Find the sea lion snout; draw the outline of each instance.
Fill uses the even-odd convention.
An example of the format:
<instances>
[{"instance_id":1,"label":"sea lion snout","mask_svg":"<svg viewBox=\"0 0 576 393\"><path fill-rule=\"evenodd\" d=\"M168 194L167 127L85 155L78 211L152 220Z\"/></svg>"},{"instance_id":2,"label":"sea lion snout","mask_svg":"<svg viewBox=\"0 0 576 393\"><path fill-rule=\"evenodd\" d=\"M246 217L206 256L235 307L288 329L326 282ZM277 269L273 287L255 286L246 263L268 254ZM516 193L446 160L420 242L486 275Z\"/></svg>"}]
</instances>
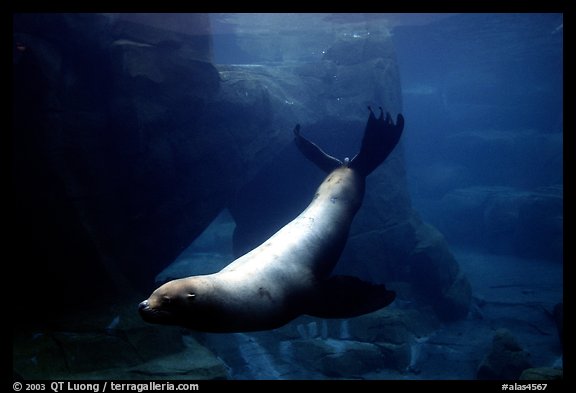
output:
<instances>
[{"instance_id":1,"label":"sea lion snout","mask_svg":"<svg viewBox=\"0 0 576 393\"><path fill-rule=\"evenodd\" d=\"M152 309L150 308L149 301L145 300L138 304L138 311L141 317L145 320L149 320L151 318L149 318L152 313Z\"/></svg>"},{"instance_id":2,"label":"sea lion snout","mask_svg":"<svg viewBox=\"0 0 576 393\"><path fill-rule=\"evenodd\" d=\"M152 323L164 323L164 320L167 319L168 313L163 310L152 308L150 304L149 300L145 300L138 304L138 310L140 315L144 321Z\"/></svg>"},{"instance_id":3,"label":"sea lion snout","mask_svg":"<svg viewBox=\"0 0 576 393\"><path fill-rule=\"evenodd\" d=\"M147 300L145 300L140 303L139 302L138 309L140 313L141 311L141 313L147 309L148 307L149 309L149 301Z\"/></svg>"}]
</instances>

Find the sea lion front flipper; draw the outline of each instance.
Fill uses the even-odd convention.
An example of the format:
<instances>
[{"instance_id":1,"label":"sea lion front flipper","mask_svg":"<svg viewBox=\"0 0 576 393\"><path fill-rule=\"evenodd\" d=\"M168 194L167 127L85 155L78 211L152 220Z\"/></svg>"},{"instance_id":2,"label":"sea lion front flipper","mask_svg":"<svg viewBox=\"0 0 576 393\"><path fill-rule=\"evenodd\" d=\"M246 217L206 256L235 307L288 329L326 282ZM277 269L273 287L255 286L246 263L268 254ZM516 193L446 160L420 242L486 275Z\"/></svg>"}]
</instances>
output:
<instances>
[{"instance_id":1,"label":"sea lion front flipper","mask_svg":"<svg viewBox=\"0 0 576 393\"><path fill-rule=\"evenodd\" d=\"M300 126L298 123L293 130L295 137L295 142L298 148L306 158L314 163L321 169L327 173L331 172L335 169L343 165L341 161L334 157L327 154L323 150L300 134Z\"/></svg>"},{"instance_id":2,"label":"sea lion front flipper","mask_svg":"<svg viewBox=\"0 0 576 393\"><path fill-rule=\"evenodd\" d=\"M373 284L351 276L333 276L317 284L317 289L314 294L314 298L309 301L309 306L304 313L309 315L324 318L346 318L353 317L372 312L382 308L390 304L395 298L395 292L387 290L384 285Z\"/></svg>"}]
</instances>

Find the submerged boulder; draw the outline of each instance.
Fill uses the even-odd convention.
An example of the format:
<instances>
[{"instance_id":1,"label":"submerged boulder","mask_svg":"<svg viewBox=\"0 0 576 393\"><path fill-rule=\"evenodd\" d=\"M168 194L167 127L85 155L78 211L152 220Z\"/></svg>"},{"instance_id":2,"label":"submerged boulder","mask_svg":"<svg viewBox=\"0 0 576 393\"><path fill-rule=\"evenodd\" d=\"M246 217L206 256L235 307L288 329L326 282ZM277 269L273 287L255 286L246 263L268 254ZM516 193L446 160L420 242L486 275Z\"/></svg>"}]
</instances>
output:
<instances>
[{"instance_id":1,"label":"submerged boulder","mask_svg":"<svg viewBox=\"0 0 576 393\"><path fill-rule=\"evenodd\" d=\"M531 368L524 370L520 376L519 380L559 380L563 379L563 370L559 368L545 367L540 367L536 368Z\"/></svg>"},{"instance_id":2,"label":"submerged boulder","mask_svg":"<svg viewBox=\"0 0 576 393\"><path fill-rule=\"evenodd\" d=\"M523 350L512 334L506 329L498 329L494 335L491 351L483 360L479 366L477 373L477 379L487 379L492 380L496 379L503 380L519 379L523 371L531 367L530 357L529 353Z\"/></svg>"},{"instance_id":3,"label":"submerged boulder","mask_svg":"<svg viewBox=\"0 0 576 393\"><path fill-rule=\"evenodd\" d=\"M227 375L224 363L206 347L190 337L183 338L179 328L143 324L133 312L132 302L127 302L120 306L120 313L107 325L101 322L109 319L109 312L106 308L79 314L70 320L61 322L61 326L54 326L35 332L23 331L16 334L13 343L13 362L14 372L24 379L37 380L86 379L225 379Z\"/></svg>"},{"instance_id":4,"label":"submerged boulder","mask_svg":"<svg viewBox=\"0 0 576 393\"><path fill-rule=\"evenodd\" d=\"M491 252L506 253L528 257L544 258L557 261L562 261L563 229L563 206L562 185L554 187L548 187L527 191L508 187L478 186L453 190L443 197L440 204L441 228L450 239L484 249Z\"/></svg>"},{"instance_id":5,"label":"submerged boulder","mask_svg":"<svg viewBox=\"0 0 576 393\"><path fill-rule=\"evenodd\" d=\"M318 372L327 377L332 378L344 377L349 378L360 377L364 374L381 370L385 368L401 369L406 360L402 361L402 358L406 359L407 348L401 345L379 344L349 340L319 339L313 340L295 340L291 342L291 355L294 361L300 364L305 368Z\"/></svg>"},{"instance_id":6,"label":"submerged boulder","mask_svg":"<svg viewBox=\"0 0 576 393\"><path fill-rule=\"evenodd\" d=\"M359 377L363 374L374 373L384 370L393 370L397 372L405 372L410 364L418 362L417 355L413 348L414 344L431 334L438 328L439 323L433 312L426 309L419 310L413 309L403 310L386 308L375 312L350 319L322 321L319 328L314 318L309 318L313 321L295 326L300 337L290 340L289 353L293 360L305 368L312 369L328 377Z\"/></svg>"},{"instance_id":7,"label":"submerged boulder","mask_svg":"<svg viewBox=\"0 0 576 393\"><path fill-rule=\"evenodd\" d=\"M408 278L417 293L423 301L432 305L437 313L442 319L453 320L465 317L468 312L472 297L472 292L469 282L461 271L455 258L449 249L448 244L442 234L432 226L422 222L416 229L417 243L407 260Z\"/></svg>"}]
</instances>

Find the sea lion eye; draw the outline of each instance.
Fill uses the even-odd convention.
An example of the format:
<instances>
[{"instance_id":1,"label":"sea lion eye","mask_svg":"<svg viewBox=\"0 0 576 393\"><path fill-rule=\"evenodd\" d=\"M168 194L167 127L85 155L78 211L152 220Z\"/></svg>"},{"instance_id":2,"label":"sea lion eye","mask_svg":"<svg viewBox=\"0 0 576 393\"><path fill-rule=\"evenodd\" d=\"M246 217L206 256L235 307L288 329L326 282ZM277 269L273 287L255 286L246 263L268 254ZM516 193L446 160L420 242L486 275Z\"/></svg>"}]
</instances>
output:
<instances>
[{"instance_id":1,"label":"sea lion eye","mask_svg":"<svg viewBox=\"0 0 576 393\"><path fill-rule=\"evenodd\" d=\"M170 297L166 296L162 296L161 301L162 305L168 305L172 302L171 301Z\"/></svg>"},{"instance_id":2,"label":"sea lion eye","mask_svg":"<svg viewBox=\"0 0 576 393\"><path fill-rule=\"evenodd\" d=\"M194 299L196 296L196 294L192 292L191 292L187 294L186 297L189 300L194 300Z\"/></svg>"}]
</instances>

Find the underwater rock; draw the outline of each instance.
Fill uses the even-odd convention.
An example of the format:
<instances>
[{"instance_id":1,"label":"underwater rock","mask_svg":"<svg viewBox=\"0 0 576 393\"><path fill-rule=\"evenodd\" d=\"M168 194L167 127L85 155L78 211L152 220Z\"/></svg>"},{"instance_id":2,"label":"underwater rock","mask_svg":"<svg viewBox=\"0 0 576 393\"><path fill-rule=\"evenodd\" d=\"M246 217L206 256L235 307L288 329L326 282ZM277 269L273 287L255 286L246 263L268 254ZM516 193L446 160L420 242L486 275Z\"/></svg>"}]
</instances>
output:
<instances>
[{"instance_id":1,"label":"underwater rock","mask_svg":"<svg viewBox=\"0 0 576 393\"><path fill-rule=\"evenodd\" d=\"M559 380L563 379L563 370L558 368L544 367L540 367L536 368L531 368L524 370L520 376L519 380Z\"/></svg>"},{"instance_id":2,"label":"underwater rock","mask_svg":"<svg viewBox=\"0 0 576 393\"><path fill-rule=\"evenodd\" d=\"M541 130L528 129L500 130L482 129L454 133L446 137L439 142L443 151L443 160L451 162L457 162L466 167L470 177L476 185L487 184L499 185L506 184L519 189L533 190L545 186L562 183L563 164L562 147L562 132L552 132L549 128ZM486 168L497 168L497 170L486 170ZM530 176L525 175L530 172Z\"/></svg>"},{"instance_id":3,"label":"underwater rock","mask_svg":"<svg viewBox=\"0 0 576 393\"><path fill-rule=\"evenodd\" d=\"M483 360L477 370L477 378L493 380L496 379L518 379L523 371L532 367L529 357L530 356L518 343L512 334L506 329L498 329L494 335L492 347L490 352Z\"/></svg>"},{"instance_id":4,"label":"underwater rock","mask_svg":"<svg viewBox=\"0 0 576 393\"><path fill-rule=\"evenodd\" d=\"M410 333L408 329L409 324L406 320L406 312L386 308L369 314L367 314L348 320L348 331L350 338L355 340L374 343L379 342L394 344L401 344L408 341Z\"/></svg>"},{"instance_id":5,"label":"underwater rock","mask_svg":"<svg viewBox=\"0 0 576 393\"><path fill-rule=\"evenodd\" d=\"M338 340L330 339L326 340L314 339L312 340L295 340L291 342L291 351L294 361L299 363L304 367L321 373L331 378L344 377L360 377L363 373L372 372L382 369L386 363L382 351L377 345L369 343L345 340Z\"/></svg>"},{"instance_id":6,"label":"underwater rock","mask_svg":"<svg viewBox=\"0 0 576 393\"><path fill-rule=\"evenodd\" d=\"M407 343L398 344L384 343L375 343L380 349L382 357L382 365L378 369L383 369L394 370L399 372L403 372L408 369L412 361L412 356L413 354L411 345Z\"/></svg>"},{"instance_id":7,"label":"underwater rock","mask_svg":"<svg viewBox=\"0 0 576 393\"><path fill-rule=\"evenodd\" d=\"M215 369L209 372L200 370L200 368L212 368L205 365L220 362L210 351L193 339L188 338L183 342L181 329L172 327L148 325L142 322L134 307L138 301L127 299L122 303L92 309L78 310L75 314L64 317L50 327L31 332L25 331L15 333L13 341L13 360L14 370L25 379L100 379L104 378L135 379L160 378L160 375L135 374L131 369L149 370L148 366L161 359L168 358L184 351L195 354L199 357L198 362L186 365L186 375L220 378L225 374ZM198 365L198 370L194 371L195 365ZM182 371L174 369L175 374Z\"/></svg>"},{"instance_id":8,"label":"underwater rock","mask_svg":"<svg viewBox=\"0 0 576 393\"><path fill-rule=\"evenodd\" d=\"M181 332L177 329L168 329L157 326L143 326L145 327L131 328L121 331L125 339L136 353L140 361L149 361L155 358L178 352L182 350L183 346Z\"/></svg>"},{"instance_id":9,"label":"underwater rock","mask_svg":"<svg viewBox=\"0 0 576 393\"><path fill-rule=\"evenodd\" d=\"M133 366L141 362L139 355L131 344L119 336L106 334L102 332L55 332L39 334L27 340L21 339L15 344L14 357L14 366L16 371L26 379L55 379L98 370L119 368Z\"/></svg>"},{"instance_id":10,"label":"underwater rock","mask_svg":"<svg viewBox=\"0 0 576 393\"><path fill-rule=\"evenodd\" d=\"M376 59L385 58L393 59L395 55L394 47L389 35L385 32L376 31L375 29L370 29L373 31L367 31L362 34L352 34L341 37L325 52L324 59L330 60L339 65L353 65Z\"/></svg>"},{"instance_id":11,"label":"underwater rock","mask_svg":"<svg viewBox=\"0 0 576 393\"><path fill-rule=\"evenodd\" d=\"M414 178L412 186L414 191L412 195L426 200L430 202L439 200L446 194L456 189L468 186L472 183L474 179L470 174L469 169L461 164L441 161L434 163L423 161L420 166L409 172Z\"/></svg>"},{"instance_id":12,"label":"underwater rock","mask_svg":"<svg viewBox=\"0 0 576 393\"><path fill-rule=\"evenodd\" d=\"M177 51L179 56L183 58L207 62L211 62L213 53L210 23L210 15L201 13L120 13L116 14L106 14L114 36L122 38L122 43L140 46L151 45L161 47L167 50Z\"/></svg>"},{"instance_id":13,"label":"underwater rock","mask_svg":"<svg viewBox=\"0 0 576 393\"><path fill-rule=\"evenodd\" d=\"M346 340L374 344L380 348L382 358L381 363L378 367L400 371L404 371L412 361L411 342L420 337L426 337L439 327L439 321L432 310L420 309L422 310L410 309L402 310L391 308L386 308L375 312L346 320L345 332L340 327L340 335L345 334ZM334 326L330 326L330 333L338 332Z\"/></svg>"},{"instance_id":14,"label":"underwater rock","mask_svg":"<svg viewBox=\"0 0 576 393\"><path fill-rule=\"evenodd\" d=\"M40 332L36 332L31 336L18 336L13 339L13 346L12 359L14 371L18 373L23 379L50 379L55 375L64 375L68 374L68 367L62 347L55 341L51 335Z\"/></svg>"},{"instance_id":15,"label":"underwater rock","mask_svg":"<svg viewBox=\"0 0 576 393\"><path fill-rule=\"evenodd\" d=\"M28 339L20 338L14 342L13 358L14 370L25 379L99 379L103 378L128 379L226 379L226 369L224 364L208 349L194 340L189 339L183 344L180 330L145 326L147 327L117 330L113 334L100 331L39 333Z\"/></svg>"},{"instance_id":16,"label":"underwater rock","mask_svg":"<svg viewBox=\"0 0 576 393\"><path fill-rule=\"evenodd\" d=\"M478 186L454 190L444 196L441 202L441 223L440 227L451 240L480 247L490 252L507 253L528 257L539 257L562 261L563 251L563 206L562 185L542 188L531 191L525 191L507 187ZM465 219L468 225L461 224Z\"/></svg>"},{"instance_id":17,"label":"underwater rock","mask_svg":"<svg viewBox=\"0 0 576 393\"><path fill-rule=\"evenodd\" d=\"M420 337L428 335L439 327L439 320L430 308L423 307L422 309L408 309L386 308L347 320L346 332L349 339L365 342L392 344L403 344L411 341L411 337Z\"/></svg>"},{"instance_id":18,"label":"underwater rock","mask_svg":"<svg viewBox=\"0 0 576 393\"><path fill-rule=\"evenodd\" d=\"M514 239L515 250L520 255L528 257L545 257L555 261L563 261L563 221L564 216L563 211L563 185L541 188L535 190L526 196L518 198L519 207L518 216L519 220L518 225L517 235Z\"/></svg>"},{"instance_id":19,"label":"underwater rock","mask_svg":"<svg viewBox=\"0 0 576 393\"><path fill-rule=\"evenodd\" d=\"M106 334L90 333L57 332L53 334L54 339L63 350L67 366L71 374L92 371L96 367L102 369L116 368L137 365L141 360L137 353L131 345L120 337Z\"/></svg>"},{"instance_id":20,"label":"underwater rock","mask_svg":"<svg viewBox=\"0 0 576 393\"><path fill-rule=\"evenodd\" d=\"M447 320L454 320L464 317L468 312L472 297L471 285L460 270L458 263L451 252L443 235L432 226L422 222L416 232L418 242L408 259L408 264L410 271L410 281L417 292L425 302L432 305L440 318Z\"/></svg>"},{"instance_id":21,"label":"underwater rock","mask_svg":"<svg viewBox=\"0 0 576 393\"><path fill-rule=\"evenodd\" d=\"M192 343L189 339L186 350L173 354L155 358L145 363L129 368L131 375L154 379L177 379L200 380L227 379L227 372L225 364L206 348L197 342Z\"/></svg>"}]
</instances>

